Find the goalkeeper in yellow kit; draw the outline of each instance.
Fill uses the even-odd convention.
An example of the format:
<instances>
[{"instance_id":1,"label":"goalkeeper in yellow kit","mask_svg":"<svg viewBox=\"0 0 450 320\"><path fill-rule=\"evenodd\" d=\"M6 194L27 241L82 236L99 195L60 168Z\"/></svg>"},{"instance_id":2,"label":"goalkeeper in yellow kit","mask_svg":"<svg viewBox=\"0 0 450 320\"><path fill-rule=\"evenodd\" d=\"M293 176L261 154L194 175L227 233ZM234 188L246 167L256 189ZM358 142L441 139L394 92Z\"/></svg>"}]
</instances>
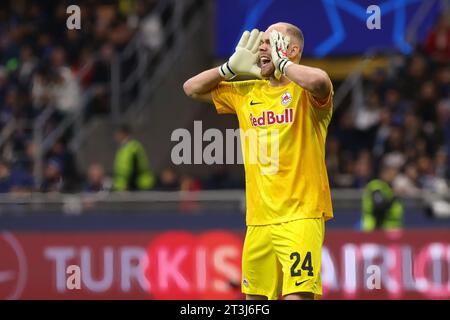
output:
<instances>
[{"instance_id":1,"label":"goalkeeper in yellow kit","mask_svg":"<svg viewBox=\"0 0 450 320\"><path fill-rule=\"evenodd\" d=\"M232 113L237 115L241 132L255 131L259 144L267 144L273 153L277 151L276 170L267 170L267 161L251 161L252 150L260 150L241 140L243 149L246 183L246 215L247 229L242 258L242 290L248 299L276 299L281 295L286 299L311 299L320 297L322 293L320 272L321 262L321 250L324 238L324 221L333 218L331 198L325 162L325 143L328 125L332 115L332 104L333 88L329 76L322 70L299 64L304 44L303 34L300 29L290 23L276 23L263 32L256 30L244 32L234 53L224 65L203 72L187 80L184 85L185 94L195 99L214 103L218 113ZM253 76L261 79L244 81L227 81L239 75Z\"/></svg>"}]
</instances>

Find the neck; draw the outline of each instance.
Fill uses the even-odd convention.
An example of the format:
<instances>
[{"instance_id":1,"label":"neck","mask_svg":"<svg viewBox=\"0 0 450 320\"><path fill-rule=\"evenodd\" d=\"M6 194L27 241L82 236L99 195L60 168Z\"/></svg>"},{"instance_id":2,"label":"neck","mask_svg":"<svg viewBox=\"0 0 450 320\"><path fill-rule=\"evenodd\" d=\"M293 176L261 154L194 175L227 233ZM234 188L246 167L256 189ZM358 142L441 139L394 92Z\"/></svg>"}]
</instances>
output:
<instances>
[{"instance_id":1,"label":"neck","mask_svg":"<svg viewBox=\"0 0 450 320\"><path fill-rule=\"evenodd\" d=\"M272 75L269 80L270 84L270 86L275 87L285 86L291 82L286 76L282 75L280 79L278 80Z\"/></svg>"}]
</instances>

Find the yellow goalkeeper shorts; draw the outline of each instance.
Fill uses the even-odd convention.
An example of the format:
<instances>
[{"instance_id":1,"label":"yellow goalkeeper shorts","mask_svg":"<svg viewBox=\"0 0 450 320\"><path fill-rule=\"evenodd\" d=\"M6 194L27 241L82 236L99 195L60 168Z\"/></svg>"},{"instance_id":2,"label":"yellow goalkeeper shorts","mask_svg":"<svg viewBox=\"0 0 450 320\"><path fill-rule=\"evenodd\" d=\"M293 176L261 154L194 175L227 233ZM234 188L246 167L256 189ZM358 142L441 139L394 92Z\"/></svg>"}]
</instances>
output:
<instances>
[{"instance_id":1,"label":"yellow goalkeeper shorts","mask_svg":"<svg viewBox=\"0 0 450 320\"><path fill-rule=\"evenodd\" d=\"M284 296L292 293L309 292L314 294L315 299L319 299L322 294L321 275L321 253L324 236L324 218L306 218L277 224L258 226L248 226L243 249L242 264L242 283L241 287L244 294L266 296L269 300L278 299L280 295Z\"/></svg>"}]
</instances>

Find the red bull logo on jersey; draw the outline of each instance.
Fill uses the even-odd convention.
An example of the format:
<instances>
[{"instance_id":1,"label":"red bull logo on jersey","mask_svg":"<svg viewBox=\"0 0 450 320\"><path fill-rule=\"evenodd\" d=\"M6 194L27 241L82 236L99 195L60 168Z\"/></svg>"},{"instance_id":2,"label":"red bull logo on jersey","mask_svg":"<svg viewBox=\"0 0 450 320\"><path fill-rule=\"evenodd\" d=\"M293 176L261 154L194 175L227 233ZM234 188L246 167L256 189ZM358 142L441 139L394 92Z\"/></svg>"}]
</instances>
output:
<instances>
[{"instance_id":1,"label":"red bull logo on jersey","mask_svg":"<svg viewBox=\"0 0 450 320\"><path fill-rule=\"evenodd\" d=\"M261 115L256 117L250 112L250 122L253 127L263 126L275 124L285 124L292 123L294 119L294 108L285 108L282 114L277 114L273 111L263 111Z\"/></svg>"}]
</instances>

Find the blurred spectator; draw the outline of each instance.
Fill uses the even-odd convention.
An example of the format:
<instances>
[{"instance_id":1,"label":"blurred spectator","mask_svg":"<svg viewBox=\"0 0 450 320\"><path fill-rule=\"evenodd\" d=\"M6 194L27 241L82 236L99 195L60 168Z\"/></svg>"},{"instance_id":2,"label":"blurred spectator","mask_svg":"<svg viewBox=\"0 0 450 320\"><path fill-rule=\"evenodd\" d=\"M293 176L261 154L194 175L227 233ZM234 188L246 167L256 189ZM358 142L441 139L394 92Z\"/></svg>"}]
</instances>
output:
<instances>
[{"instance_id":1,"label":"blurred spectator","mask_svg":"<svg viewBox=\"0 0 450 320\"><path fill-rule=\"evenodd\" d=\"M373 91L368 94L366 104L363 106L358 107L355 113L355 126L358 130L367 132L369 130L375 127L378 123L380 119L381 106L380 105L380 97Z\"/></svg>"},{"instance_id":2,"label":"blurred spectator","mask_svg":"<svg viewBox=\"0 0 450 320\"><path fill-rule=\"evenodd\" d=\"M35 185L34 178L31 172L26 168L20 165L12 168L10 178L11 183L11 187L10 191L14 193L29 193L35 190Z\"/></svg>"},{"instance_id":3,"label":"blurred spectator","mask_svg":"<svg viewBox=\"0 0 450 320\"><path fill-rule=\"evenodd\" d=\"M407 111L409 107L408 103L403 99L399 91L396 87L389 87L386 91L384 98L384 104L388 111L390 112L392 120L392 124L397 125L402 125L404 121L404 116Z\"/></svg>"},{"instance_id":4,"label":"blurred spectator","mask_svg":"<svg viewBox=\"0 0 450 320\"><path fill-rule=\"evenodd\" d=\"M371 155L368 150L363 150L359 155L355 165L355 179L352 187L357 188L364 188L369 182L372 178L373 170Z\"/></svg>"},{"instance_id":5,"label":"blurred spectator","mask_svg":"<svg viewBox=\"0 0 450 320\"><path fill-rule=\"evenodd\" d=\"M130 137L130 128L126 125L122 125L115 131L115 141L119 144L119 148L116 154L114 166L114 176L113 189L116 191L125 191L148 190L154 187L155 182L155 178L150 168L148 160L144 149L140 142Z\"/></svg>"},{"instance_id":6,"label":"blurred spectator","mask_svg":"<svg viewBox=\"0 0 450 320\"><path fill-rule=\"evenodd\" d=\"M450 170L450 113L450 99L446 99L448 100L443 100L439 103L438 108L438 132L440 143L442 147L447 155L447 172L449 172Z\"/></svg>"},{"instance_id":7,"label":"blurred spectator","mask_svg":"<svg viewBox=\"0 0 450 320\"><path fill-rule=\"evenodd\" d=\"M186 192L186 194L182 195L182 198L179 204L179 210L184 211L194 211L198 209L199 205L197 201L195 192L201 190L201 183L197 180L192 177L187 175L183 175L180 179L180 191Z\"/></svg>"},{"instance_id":8,"label":"blurred spectator","mask_svg":"<svg viewBox=\"0 0 450 320\"><path fill-rule=\"evenodd\" d=\"M49 104L51 99L50 86L50 70L45 67L40 67L36 72L33 77L31 86L32 88L32 92L31 90L33 108L36 110L36 113L40 111Z\"/></svg>"},{"instance_id":9,"label":"blurred spectator","mask_svg":"<svg viewBox=\"0 0 450 320\"><path fill-rule=\"evenodd\" d=\"M44 178L41 186L40 187L40 191L45 193L52 192L64 192L64 180L63 180L61 164L55 159L49 159L46 164L44 172Z\"/></svg>"},{"instance_id":10,"label":"blurred spectator","mask_svg":"<svg viewBox=\"0 0 450 320\"><path fill-rule=\"evenodd\" d=\"M159 175L156 182L155 189L155 190L168 191L178 191L180 188L180 184L178 176L176 172L171 168L165 168Z\"/></svg>"},{"instance_id":11,"label":"blurred spectator","mask_svg":"<svg viewBox=\"0 0 450 320\"><path fill-rule=\"evenodd\" d=\"M80 49L79 53L78 58L71 66L72 71L75 77L79 80L79 84L82 89L87 89L93 85L92 80L94 72L96 57L94 59L94 53L92 47L87 45ZM104 71L109 74L109 69Z\"/></svg>"},{"instance_id":12,"label":"blurred spectator","mask_svg":"<svg viewBox=\"0 0 450 320\"><path fill-rule=\"evenodd\" d=\"M400 196L416 196L420 195L420 189L418 183L418 173L416 165L413 163L409 163L404 166L403 171L395 177L392 183L393 188L395 193Z\"/></svg>"},{"instance_id":13,"label":"blurred spectator","mask_svg":"<svg viewBox=\"0 0 450 320\"><path fill-rule=\"evenodd\" d=\"M15 115L19 116L20 111L20 107L19 102L17 90L14 88L9 88L6 94L3 106L0 110L0 126L3 128L7 123L16 118Z\"/></svg>"},{"instance_id":14,"label":"blurred spectator","mask_svg":"<svg viewBox=\"0 0 450 320\"><path fill-rule=\"evenodd\" d=\"M436 153L434 166L435 164L435 173L438 178L443 179L449 179L450 177L449 173L448 158L448 154L443 148Z\"/></svg>"},{"instance_id":15,"label":"blurred spectator","mask_svg":"<svg viewBox=\"0 0 450 320\"><path fill-rule=\"evenodd\" d=\"M187 191L191 192L195 191L199 191L202 189L200 181L188 175L182 175L180 179L180 190L183 191Z\"/></svg>"},{"instance_id":16,"label":"blurred spectator","mask_svg":"<svg viewBox=\"0 0 450 320\"><path fill-rule=\"evenodd\" d=\"M440 17L434 27L429 33L426 38L425 43L425 50L436 62L441 63L450 63L450 12L444 12Z\"/></svg>"},{"instance_id":17,"label":"blurred spectator","mask_svg":"<svg viewBox=\"0 0 450 320\"><path fill-rule=\"evenodd\" d=\"M354 185L355 181L354 170L355 172L355 162L353 158L353 154L350 151L344 150L339 154L339 174L335 176L335 182L337 187L344 188L350 188Z\"/></svg>"},{"instance_id":18,"label":"blurred spectator","mask_svg":"<svg viewBox=\"0 0 450 320\"><path fill-rule=\"evenodd\" d=\"M337 186L336 178L339 173L339 161L340 147L340 143L338 139L334 136L330 136L327 141L326 148L326 164L328 172L329 183L332 188Z\"/></svg>"},{"instance_id":19,"label":"blurred spectator","mask_svg":"<svg viewBox=\"0 0 450 320\"><path fill-rule=\"evenodd\" d=\"M2 105L4 102L4 100L9 83L9 79L8 74L3 66L0 65L0 104Z\"/></svg>"},{"instance_id":20,"label":"blurred spectator","mask_svg":"<svg viewBox=\"0 0 450 320\"><path fill-rule=\"evenodd\" d=\"M107 3L105 4L99 4L94 8L95 12L95 16L94 21L95 21L94 30L94 37L101 41L105 41L108 37L112 23L116 19L118 14L116 8L112 5Z\"/></svg>"},{"instance_id":21,"label":"blurred spectator","mask_svg":"<svg viewBox=\"0 0 450 320\"><path fill-rule=\"evenodd\" d=\"M446 65L448 66L443 66L436 70L435 81L435 82L437 93L440 99L446 99L450 98L450 65Z\"/></svg>"},{"instance_id":22,"label":"blurred spectator","mask_svg":"<svg viewBox=\"0 0 450 320\"><path fill-rule=\"evenodd\" d=\"M423 128L421 119L414 113L412 112L407 112L404 117L403 125L404 129L404 144L407 146L414 146L415 143L417 143L417 138L423 136Z\"/></svg>"},{"instance_id":23,"label":"blurred spectator","mask_svg":"<svg viewBox=\"0 0 450 320\"><path fill-rule=\"evenodd\" d=\"M418 163L419 181L421 188L440 194L444 195L449 193L449 188L445 180L436 175L434 170L434 166L433 162L431 158L426 156L423 156L418 159Z\"/></svg>"},{"instance_id":24,"label":"blurred spectator","mask_svg":"<svg viewBox=\"0 0 450 320\"><path fill-rule=\"evenodd\" d=\"M414 53L407 63L405 70L401 71L398 78L401 90L402 96L411 101L417 99L419 93L422 85L427 79L428 73L428 67L427 60L420 53Z\"/></svg>"},{"instance_id":25,"label":"blurred spectator","mask_svg":"<svg viewBox=\"0 0 450 320\"><path fill-rule=\"evenodd\" d=\"M12 148L16 150L11 154L10 161L11 171L15 171L18 170L26 172L31 175L32 175L34 167L34 162L36 155L36 146L34 142L25 134L21 134L21 130L17 130L13 139L13 144Z\"/></svg>"},{"instance_id":26,"label":"blurred spectator","mask_svg":"<svg viewBox=\"0 0 450 320\"><path fill-rule=\"evenodd\" d=\"M0 160L0 193L6 193L10 191L11 189L10 169L8 164L4 160Z\"/></svg>"},{"instance_id":27,"label":"blurred spectator","mask_svg":"<svg viewBox=\"0 0 450 320\"><path fill-rule=\"evenodd\" d=\"M403 132L402 128L396 127L392 127L389 134L384 151L384 155L382 157L382 165L390 167L394 167L400 169L406 161L404 150L403 137Z\"/></svg>"},{"instance_id":28,"label":"blurred spectator","mask_svg":"<svg viewBox=\"0 0 450 320\"><path fill-rule=\"evenodd\" d=\"M392 189L391 185L398 173L397 168L385 166L381 170L380 179L375 179L368 183L364 191L362 202L362 229L365 231L372 231L382 229L397 229L402 228L403 222L403 206L399 200L396 197Z\"/></svg>"},{"instance_id":29,"label":"blurred spectator","mask_svg":"<svg viewBox=\"0 0 450 320\"><path fill-rule=\"evenodd\" d=\"M380 102L380 98L375 91L370 91L367 96L363 106L357 106L354 111L355 117L354 121L356 121L354 125L356 130L355 135L353 139L353 143L357 142L358 148L371 148L374 142L374 138L376 133L377 126L380 120L381 107Z\"/></svg>"},{"instance_id":30,"label":"blurred spectator","mask_svg":"<svg viewBox=\"0 0 450 320\"><path fill-rule=\"evenodd\" d=\"M84 186L83 190L86 192L106 192L111 190L112 186L112 180L108 177L105 174L103 166L97 163L89 166L87 176L87 180Z\"/></svg>"},{"instance_id":31,"label":"blurred spectator","mask_svg":"<svg viewBox=\"0 0 450 320\"><path fill-rule=\"evenodd\" d=\"M68 148L65 142L61 139L53 144L47 156L47 158L57 162L60 168L62 177L63 177L65 184L65 191L72 191L76 190L78 186L79 176L74 154Z\"/></svg>"},{"instance_id":32,"label":"blurred spectator","mask_svg":"<svg viewBox=\"0 0 450 320\"><path fill-rule=\"evenodd\" d=\"M391 116L391 111L388 109L383 109L380 113L380 122L375 134L373 150L373 153L376 158L380 158L384 152L385 148L386 142L390 134L392 121Z\"/></svg>"},{"instance_id":33,"label":"blurred spectator","mask_svg":"<svg viewBox=\"0 0 450 320\"><path fill-rule=\"evenodd\" d=\"M25 45L21 47L20 60L20 64L18 72L18 79L20 84L27 87L32 75L36 68L38 64L38 58L34 55L33 48L29 45Z\"/></svg>"},{"instance_id":34,"label":"blurred spectator","mask_svg":"<svg viewBox=\"0 0 450 320\"><path fill-rule=\"evenodd\" d=\"M153 0L147 1L142 0L138 0L136 3L136 17L139 24L139 28L143 38L143 45L152 51L158 51L162 45L163 41L163 28L161 18L159 15L151 13L154 6L156 5L157 1Z\"/></svg>"},{"instance_id":35,"label":"blurred spectator","mask_svg":"<svg viewBox=\"0 0 450 320\"><path fill-rule=\"evenodd\" d=\"M51 83L51 102L59 111L65 115L68 114L73 113L79 109L81 105L80 99L81 95L80 88L77 80L71 70L66 64L65 50L60 47L53 50L51 56L51 64L54 71Z\"/></svg>"},{"instance_id":36,"label":"blurred spectator","mask_svg":"<svg viewBox=\"0 0 450 320\"><path fill-rule=\"evenodd\" d=\"M437 118L436 117L436 106L438 101L435 86L432 81L426 81L421 85L420 89L420 93L418 98L415 104L415 108L414 109L419 118L422 119L425 124L427 123L431 124L436 122Z\"/></svg>"},{"instance_id":37,"label":"blurred spectator","mask_svg":"<svg viewBox=\"0 0 450 320\"><path fill-rule=\"evenodd\" d=\"M109 39L114 46L116 50L123 50L131 38L132 34L132 32L123 18L116 18L111 25L111 31L109 34Z\"/></svg>"},{"instance_id":38,"label":"blurred spectator","mask_svg":"<svg viewBox=\"0 0 450 320\"><path fill-rule=\"evenodd\" d=\"M86 44L82 33L75 29L76 30L66 30L64 35L63 46L65 50L66 56L65 58L67 65L76 65L81 57L79 56Z\"/></svg>"},{"instance_id":39,"label":"blurred spectator","mask_svg":"<svg viewBox=\"0 0 450 320\"><path fill-rule=\"evenodd\" d=\"M369 75L369 83L367 84L367 88L369 92L373 92L379 96L379 97L383 97L388 87L388 76L386 70L382 68L376 68L373 73Z\"/></svg>"},{"instance_id":40,"label":"blurred spectator","mask_svg":"<svg viewBox=\"0 0 450 320\"><path fill-rule=\"evenodd\" d=\"M110 69L110 65L112 60L113 52L113 46L110 44L103 44L100 49L100 53L99 58L94 64L92 72L92 84L91 89L93 96L88 107L87 114L88 119L91 115L104 114L109 111L109 91L111 76Z\"/></svg>"},{"instance_id":41,"label":"blurred spectator","mask_svg":"<svg viewBox=\"0 0 450 320\"><path fill-rule=\"evenodd\" d=\"M356 151L360 146L358 140L357 142L358 137L356 133L357 133L354 127L354 116L352 112L347 110L337 119L334 121L337 121L337 126L330 128L330 132L329 136L335 136L340 142L341 149L344 150Z\"/></svg>"}]
</instances>

